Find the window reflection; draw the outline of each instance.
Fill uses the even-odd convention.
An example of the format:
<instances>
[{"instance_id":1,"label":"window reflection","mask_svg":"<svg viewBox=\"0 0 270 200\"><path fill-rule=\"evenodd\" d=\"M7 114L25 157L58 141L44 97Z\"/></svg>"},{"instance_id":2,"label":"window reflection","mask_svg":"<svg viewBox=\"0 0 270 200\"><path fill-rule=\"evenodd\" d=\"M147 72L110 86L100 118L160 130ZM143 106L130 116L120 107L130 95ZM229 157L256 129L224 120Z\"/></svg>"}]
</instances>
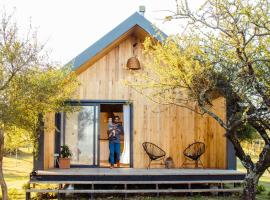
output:
<instances>
[{"instance_id":1,"label":"window reflection","mask_svg":"<svg viewBox=\"0 0 270 200\"><path fill-rule=\"evenodd\" d=\"M79 111L68 114L66 118L65 135L65 142L69 147L72 153L71 164L84 165L93 165L94 160L94 117L95 119L94 112L95 106L82 106Z\"/></svg>"}]
</instances>

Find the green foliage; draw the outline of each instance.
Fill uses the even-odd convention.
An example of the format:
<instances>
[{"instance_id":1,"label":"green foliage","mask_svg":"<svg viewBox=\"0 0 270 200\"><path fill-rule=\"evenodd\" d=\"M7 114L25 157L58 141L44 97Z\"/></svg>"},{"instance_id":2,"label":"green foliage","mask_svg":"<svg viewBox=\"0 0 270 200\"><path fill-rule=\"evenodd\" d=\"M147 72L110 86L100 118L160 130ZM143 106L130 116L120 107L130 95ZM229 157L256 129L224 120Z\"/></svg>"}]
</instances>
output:
<instances>
[{"instance_id":1,"label":"green foliage","mask_svg":"<svg viewBox=\"0 0 270 200\"><path fill-rule=\"evenodd\" d=\"M67 99L76 98L75 90L79 84L75 73L71 71L69 66L65 67L58 66L50 62L47 54L44 50L44 46L38 43L35 31L29 29L28 35L24 36L20 35L19 30L14 20L12 15L8 15L4 12L1 19L0 30L0 89L0 128L4 130L6 135L7 148L12 148L17 145L22 146L29 144L34 143L38 137L37 132L38 127L43 119L39 119L39 115L45 117L47 113L65 111L69 112L73 109L68 105L64 103ZM49 129L55 127L44 127Z\"/></svg>"},{"instance_id":2,"label":"green foliage","mask_svg":"<svg viewBox=\"0 0 270 200\"><path fill-rule=\"evenodd\" d=\"M23 129L18 128L14 126L12 126L6 131L5 144L5 153L9 152L14 154L16 150L17 150L22 147L32 146L31 145L33 141L31 139L31 134L30 132Z\"/></svg>"},{"instance_id":3,"label":"green foliage","mask_svg":"<svg viewBox=\"0 0 270 200\"><path fill-rule=\"evenodd\" d=\"M145 67L143 74L140 71L137 75L138 83L128 82L126 83L134 87L143 94L148 94L148 97L160 103L168 103L180 105L185 105L190 100L195 100L197 97L196 91L200 90L203 87L210 87L214 84L211 80L215 81L210 77L211 66L206 61L203 66L199 61L193 58L197 55L205 56L204 53L200 47L198 38L195 35L191 37L184 37L172 36L168 38L162 43L153 41L149 38L146 39L144 43L144 54L149 59L144 63ZM206 78L202 75L208 76Z\"/></svg>"},{"instance_id":4,"label":"green foliage","mask_svg":"<svg viewBox=\"0 0 270 200\"><path fill-rule=\"evenodd\" d=\"M197 13L192 12L189 8L187 2L184 0L179 3L178 11L173 18L178 18L184 19L188 22L186 31L181 35L171 36L160 42L149 38L144 41L144 54L146 58L144 70L139 72L135 80L129 81L127 79L126 83L155 102L170 105L176 105L190 109L194 111L194 104L197 104L200 109L195 111L202 114L206 113L218 121L218 123L230 133L235 132L229 137L236 137L237 140L251 139L257 135L265 134L264 131L270 127L269 121L270 83L270 66L269 68L270 58L269 48L270 42L270 16L267 14L270 10L270 2L263 0L257 0L253 2L246 0L232 2L228 0L221 1L209 0L203 5ZM220 97L227 98L228 114L228 121L223 120L211 109L213 100Z\"/></svg>"},{"instance_id":5,"label":"green foliage","mask_svg":"<svg viewBox=\"0 0 270 200\"><path fill-rule=\"evenodd\" d=\"M75 74L67 69L63 69L51 68L45 70L36 68L23 75L15 78L10 82L8 90L9 110L7 110L7 114L4 119L6 125L15 125L24 129L32 131L36 129L36 125L38 120L38 114L42 113L44 115L50 112L57 112L72 109L63 103L65 101L71 98L78 84L76 80ZM14 113L18 113L15 116Z\"/></svg>"},{"instance_id":6,"label":"green foliage","mask_svg":"<svg viewBox=\"0 0 270 200\"><path fill-rule=\"evenodd\" d=\"M37 193L35 197L31 198L34 200L52 199L56 199L57 198L57 194L55 193ZM49 189L47 190L54 189L58 189L58 185L50 184L41 184L43 185L39 185L38 188L41 189Z\"/></svg>"},{"instance_id":7,"label":"green foliage","mask_svg":"<svg viewBox=\"0 0 270 200\"><path fill-rule=\"evenodd\" d=\"M62 147L61 145L61 152L60 153L62 158L70 158L68 157L72 156L71 152L68 146L67 145L63 145Z\"/></svg>"},{"instance_id":8,"label":"green foliage","mask_svg":"<svg viewBox=\"0 0 270 200\"><path fill-rule=\"evenodd\" d=\"M4 144L3 138L6 137L5 141L8 142L7 148L11 148L23 146L33 142L34 152L37 153L37 139L39 136L40 129L55 129L54 125L46 125L50 123L44 123L47 114L50 113L65 111L67 112L72 111L72 107L66 104L65 101L72 98L76 98L76 89L79 84L75 72L71 71L70 67L62 67L51 63L47 53L44 49L44 45L39 44L36 35L36 31L31 30L31 25L27 31L27 35L21 35L12 15L7 15L6 12L2 12L2 17L0 17L0 128L1 138L0 145ZM2 187L3 196L6 196L6 189ZM0 157L3 156L3 152L0 152ZM4 181L2 177L0 181Z\"/></svg>"},{"instance_id":9,"label":"green foliage","mask_svg":"<svg viewBox=\"0 0 270 200\"><path fill-rule=\"evenodd\" d=\"M29 189L30 185L30 183L28 181L26 184L25 182L22 186L22 189L25 190Z\"/></svg>"},{"instance_id":10,"label":"green foliage","mask_svg":"<svg viewBox=\"0 0 270 200\"><path fill-rule=\"evenodd\" d=\"M13 200L18 199L22 199L24 195L21 190L20 192L18 189L12 188L8 190L8 192L9 198Z\"/></svg>"},{"instance_id":11,"label":"green foliage","mask_svg":"<svg viewBox=\"0 0 270 200\"><path fill-rule=\"evenodd\" d=\"M266 191L266 189L264 185L257 185L256 189L256 193L259 194L260 194Z\"/></svg>"},{"instance_id":12,"label":"green foliage","mask_svg":"<svg viewBox=\"0 0 270 200\"><path fill-rule=\"evenodd\" d=\"M260 138L260 137L255 128L253 128L250 124L246 123L248 124L245 124L240 127L238 127L237 131L237 135L240 141L246 141L251 142L252 140Z\"/></svg>"}]
</instances>

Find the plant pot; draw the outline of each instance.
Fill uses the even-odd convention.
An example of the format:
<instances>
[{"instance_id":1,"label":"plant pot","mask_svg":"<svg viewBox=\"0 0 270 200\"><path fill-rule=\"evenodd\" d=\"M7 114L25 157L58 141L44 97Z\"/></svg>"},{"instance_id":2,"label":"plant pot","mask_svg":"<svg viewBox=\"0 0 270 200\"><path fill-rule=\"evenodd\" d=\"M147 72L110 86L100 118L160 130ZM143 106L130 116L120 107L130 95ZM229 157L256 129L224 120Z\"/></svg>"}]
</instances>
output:
<instances>
[{"instance_id":1,"label":"plant pot","mask_svg":"<svg viewBox=\"0 0 270 200\"><path fill-rule=\"evenodd\" d=\"M59 158L59 168L63 169L67 169L70 168L70 158Z\"/></svg>"}]
</instances>

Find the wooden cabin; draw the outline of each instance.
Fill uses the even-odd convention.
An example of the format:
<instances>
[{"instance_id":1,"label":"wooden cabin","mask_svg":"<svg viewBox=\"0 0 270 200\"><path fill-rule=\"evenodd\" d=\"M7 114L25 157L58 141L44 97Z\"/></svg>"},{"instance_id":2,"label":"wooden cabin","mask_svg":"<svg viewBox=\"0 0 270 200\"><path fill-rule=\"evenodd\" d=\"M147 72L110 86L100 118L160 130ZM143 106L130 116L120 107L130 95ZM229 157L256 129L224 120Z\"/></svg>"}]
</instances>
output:
<instances>
[{"instance_id":1,"label":"wooden cabin","mask_svg":"<svg viewBox=\"0 0 270 200\"><path fill-rule=\"evenodd\" d=\"M246 174L236 171L236 159L232 145L224 136L225 132L216 121L209 116L201 116L190 110L175 106L166 106L154 103L128 86L123 84L123 80L135 81L134 70L138 73L144 70L144 57L142 53L142 43L147 36L160 40L153 25L139 13L135 13L76 57L70 62L81 84L73 98L68 103L79 108L72 113L51 113L46 115L44 122L45 128L40 133L38 143L38 154L34 160L34 170L30 176L29 187L26 191L26 199L31 199L31 193L55 193L60 200L65 194L84 194L92 198L97 194L124 194L126 198L128 194L156 193L158 197L160 193L179 193L240 192L243 188L225 187L224 184L241 184ZM109 144L107 132L108 128L108 119L119 115L125 133L120 139L121 151L120 168L114 169L109 169ZM166 152L165 158L171 157L175 164L173 169L164 169L164 164L162 160L152 162L151 169L147 169L149 159L142 145L145 141L154 143ZM196 141L204 142L205 146L205 152L201 157L203 168L198 169L193 161L183 165L185 158L183 154L184 149ZM67 145L72 153L70 169L59 169L57 163L61 145ZM222 118L226 120L226 101L222 98L217 98L212 102L214 111ZM49 184L57 184L59 188L51 189L44 189ZM158 31L165 37L165 33ZM189 103L196 109L196 105ZM37 187L44 184L42 188Z\"/></svg>"},{"instance_id":2,"label":"wooden cabin","mask_svg":"<svg viewBox=\"0 0 270 200\"><path fill-rule=\"evenodd\" d=\"M205 152L201 158L204 168L211 169L236 169L234 150L224 135L225 131L216 121L207 115L201 116L190 110L181 107L160 105L151 101L128 86L123 84L123 80L134 80L133 69L128 68L127 63L129 58L136 57L140 64L140 69L136 69L136 73L144 70L144 58L142 54L142 44L146 36L160 39L152 25L145 17L136 12L115 28L76 57L70 62L81 83L73 100L69 102L74 106L81 106L80 110L70 114L62 113L46 115L45 125L56 124L57 130L45 130L40 134L38 155L35 161L34 167L37 171L57 168L56 158L60 151L60 146L64 144L68 145L72 152L71 167L108 167L109 152L107 131L108 127L108 117L113 116L119 116L124 129L124 135L121 139L121 168L147 168L149 159L142 146L143 142L152 142L158 146L166 152L166 157L172 157L176 168L194 168L192 164L182 166L184 159L183 151L189 144L199 141L205 143ZM221 118L226 119L226 101L222 97L213 101L213 108ZM160 161L151 163L151 168L164 168L164 164Z\"/></svg>"}]
</instances>

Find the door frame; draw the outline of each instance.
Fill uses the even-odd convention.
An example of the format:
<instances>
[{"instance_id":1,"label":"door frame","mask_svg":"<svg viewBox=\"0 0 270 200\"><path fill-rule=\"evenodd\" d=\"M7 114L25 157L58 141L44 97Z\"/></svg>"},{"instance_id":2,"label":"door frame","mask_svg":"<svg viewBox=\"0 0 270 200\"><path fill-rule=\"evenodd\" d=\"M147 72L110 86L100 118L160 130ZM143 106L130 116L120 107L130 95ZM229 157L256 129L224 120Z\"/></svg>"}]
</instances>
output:
<instances>
[{"instance_id":1,"label":"door frame","mask_svg":"<svg viewBox=\"0 0 270 200\"><path fill-rule=\"evenodd\" d=\"M97 106L98 110L97 108L98 113L97 114L98 126L96 130L97 130L97 140L94 140L94 146L96 146L96 141L98 141L97 148L98 149L94 148L94 164L96 165L71 165L71 168L99 168L100 166L100 144L99 140L100 136L100 122L99 124L100 116L100 104L126 104L130 105L130 162L129 167L133 169L133 104L131 101L125 100L74 100L69 100L71 101L66 101L66 104L70 104L72 106ZM60 128L61 135L60 138L60 145L65 143L65 131L66 117L65 113L62 113L61 115L63 119L58 121L63 124L56 126ZM60 146L55 148L56 149L60 149ZM96 154L97 156L97 160L96 158ZM96 108L95 111L96 113ZM96 153L97 150L97 154Z\"/></svg>"}]
</instances>

